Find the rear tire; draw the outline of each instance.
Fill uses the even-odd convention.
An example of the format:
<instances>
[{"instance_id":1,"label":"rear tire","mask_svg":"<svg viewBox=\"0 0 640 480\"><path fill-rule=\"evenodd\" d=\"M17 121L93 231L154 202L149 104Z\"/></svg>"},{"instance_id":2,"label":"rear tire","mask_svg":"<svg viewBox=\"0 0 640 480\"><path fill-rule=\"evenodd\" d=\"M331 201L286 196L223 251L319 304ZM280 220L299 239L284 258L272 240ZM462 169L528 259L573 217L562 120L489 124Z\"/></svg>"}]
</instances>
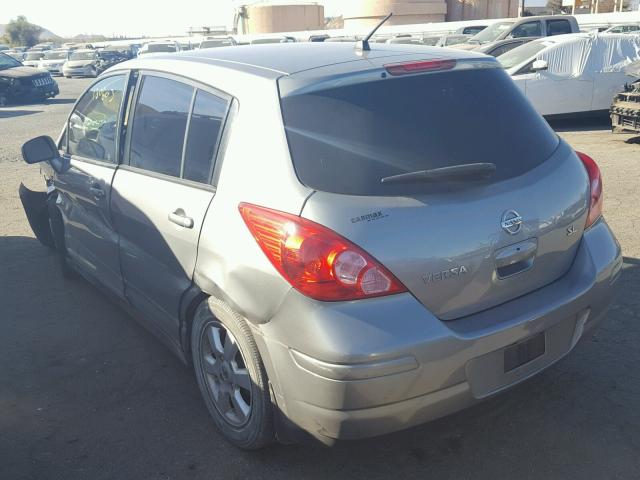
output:
<instances>
[{"instance_id":1,"label":"rear tire","mask_svg":"<svg viewBox=\"0 0 640 480\"><path fill-rule=\"evenodd\" d=\"M253 450L268 446L275 440L273 411L267 375L257 347L247 323L225 303L215 298L209 298L200 304L195 313L191 333L191 350L197 382L206 405L216 425L229 442L242 449Z\"/></svg>"}]
</instances>

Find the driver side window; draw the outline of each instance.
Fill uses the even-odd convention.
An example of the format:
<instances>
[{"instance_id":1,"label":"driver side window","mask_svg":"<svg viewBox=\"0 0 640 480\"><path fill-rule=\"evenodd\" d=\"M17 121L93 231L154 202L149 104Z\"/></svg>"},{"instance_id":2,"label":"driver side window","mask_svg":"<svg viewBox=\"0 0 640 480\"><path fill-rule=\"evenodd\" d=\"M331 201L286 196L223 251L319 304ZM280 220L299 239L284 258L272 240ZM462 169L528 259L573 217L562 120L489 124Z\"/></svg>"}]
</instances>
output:
<instances>
[{"instance_id":1,"label":"driver side window","mask_svg":"<svg viewBox=\"0 0 640 480\"><path fill-rule=\"evenodd\" d=\"M68 136L68 154L90 159L113 163L117 161L116 151L117 137L117 128L126 79L125 75L118 75L106 78L93 85L83 96L70 116L67 132Z\"/></svg>"}]
</instances>

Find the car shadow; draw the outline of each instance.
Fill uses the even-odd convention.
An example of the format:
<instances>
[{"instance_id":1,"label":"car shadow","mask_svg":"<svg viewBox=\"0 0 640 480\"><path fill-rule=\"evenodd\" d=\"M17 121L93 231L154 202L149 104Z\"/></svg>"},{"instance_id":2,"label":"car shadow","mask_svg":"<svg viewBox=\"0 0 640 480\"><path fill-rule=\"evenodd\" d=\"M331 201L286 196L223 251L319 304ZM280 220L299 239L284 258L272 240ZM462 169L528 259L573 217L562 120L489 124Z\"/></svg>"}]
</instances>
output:
<instances>
[{"instance_id":1,"label":"car shadow","mask_svg":"<svg viewBox=\"0 0 640 480\"><path fill-rule=\"evenodd\" d=\"M42 113L42 110L6 110L0 109L0 119L5 118L11 118L23 116L30 115L38 113Z\"/></svg>"},{"instance_id":2,"label":"car shadow","mask_svg":"<svg viewBox=\"0 0 640 480\"><path fill-rule=\"evenodd\" d=\"M608 113L603 113L601 114L564 117L546 117L548 124L557 132L570 132L581 131L585 132L596 131L604 131L611 130L611 121Z\"/></svg>"},{"instance_id":3,"label":"car shadow","mask_svg":"<svg viewBox=\"0 0 640 480\"><path fill-rule=\"evenodd\" d=\"M46 100L42 103L55 105L58 104L62 105L63 104L71 104L75 103L77 99L75 98L51 98Z\"/></svg>"},{"instance_id":4,"label":"car shadow","mask_svg":"<svg viewBox=\"0 0 640 480\"><path fill-rule=\"evenodd\" d=\"M257 452L243 452L230 446L214 426L199 395L193 375L151 336L130 321L130 317L83 281L61 280L53 252L29 236L0 237L0 300L5 314L0 319L7 345L0 349L0 364L11 367L0 370L0 384L8 385L6 415L13 420L6 433L15 440L8 452L12 459L28 457L31 470L49 478L98 478L108 460L118 466L119 478L130 478L149 466L150 458L162 478L192 478L192 474L219 470L224 464L225 477L245 478L256 467L262 478L497 478L584 478L604 478L608 462L584 462L584 452L596 451L604 458L615 455L612 465L630 465L628 455L637 461L628 433L638 431L637 386L630 380L637 377L638 351L636 343L640 329L640 259L625 257L617 297L604 324L563 361L517 387L463 411L411 429L372 439L338 443L332 450L310 445L279 445ZM23 472L26 464L11 460L8 471ZM82 477L66 475L82 467Z\"/></svg>"}]
</instances>

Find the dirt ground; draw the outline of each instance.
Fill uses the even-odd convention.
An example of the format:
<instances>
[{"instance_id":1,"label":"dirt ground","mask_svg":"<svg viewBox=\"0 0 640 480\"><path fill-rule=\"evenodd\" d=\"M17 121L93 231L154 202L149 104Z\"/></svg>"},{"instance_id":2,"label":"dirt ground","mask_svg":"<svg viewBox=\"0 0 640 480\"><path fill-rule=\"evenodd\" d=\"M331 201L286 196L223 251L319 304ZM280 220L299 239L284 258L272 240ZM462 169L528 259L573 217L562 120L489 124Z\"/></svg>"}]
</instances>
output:
<instances>
[{"instance_id":1,"label":"dirt ground","mask_svg":"<svg viewBox=\"0 0 640 480\"><path fill-rule=\"evenodd\" d=\"M52 254L33 238L16 193L21 180L32 188L42 189L37 167L22 164L19 151L22 142L39 134L57 135L76 97L90 81L60 79L61 95L47 104L0 108L0 480L40 479L107 479L328 478L540 479L640 479L640 219L640 145L624 143L630 136L610 134L606 121L555 121L552 126L574 147L595 157L604 173L605 215L625 251L625 264L617 298L604 325L562 362L522 385L464 412L403 432L371 440L343 444L333 449L304 446L280 446L254 453L241 452L228 445L216 431L199 396L192 373L136 322L86 283L62 280Z\"/></svg>"}]
</instances>

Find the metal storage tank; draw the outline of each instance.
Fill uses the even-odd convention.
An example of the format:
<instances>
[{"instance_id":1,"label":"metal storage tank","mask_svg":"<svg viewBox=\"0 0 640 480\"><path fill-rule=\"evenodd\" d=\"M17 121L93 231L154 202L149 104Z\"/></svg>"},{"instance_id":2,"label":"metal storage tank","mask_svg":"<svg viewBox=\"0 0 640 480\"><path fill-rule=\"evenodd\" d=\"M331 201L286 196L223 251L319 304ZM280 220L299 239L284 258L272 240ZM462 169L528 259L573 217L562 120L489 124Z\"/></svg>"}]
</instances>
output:
<instances>
[{"instance_id":1,"label":"metal storage tank","mask_svg":"<svg viewBox=\"0 0 640 480\"><path fill-rule=\"evenodd\" d=\"M245 6L247 17L246 22L248 34L265 33L286 32L310 30L319 30L324 28L324 6L318 4L314 2L267 2L263 3L251 4Z\"/></svg>"},{"instance_id":2,"label":"metal storage tank","mask_svg":"<svg viewBox=\"0 0 640 480\"><path fill-rule=\"evenodd\" d=\"M394 14L385 25L418 24L432 22L444 22L447 9L446 0L349 0L344 2L343 11L345 29L357 29L374 27L384 16L391 12Z\"/></svg>"}]
</instances>

